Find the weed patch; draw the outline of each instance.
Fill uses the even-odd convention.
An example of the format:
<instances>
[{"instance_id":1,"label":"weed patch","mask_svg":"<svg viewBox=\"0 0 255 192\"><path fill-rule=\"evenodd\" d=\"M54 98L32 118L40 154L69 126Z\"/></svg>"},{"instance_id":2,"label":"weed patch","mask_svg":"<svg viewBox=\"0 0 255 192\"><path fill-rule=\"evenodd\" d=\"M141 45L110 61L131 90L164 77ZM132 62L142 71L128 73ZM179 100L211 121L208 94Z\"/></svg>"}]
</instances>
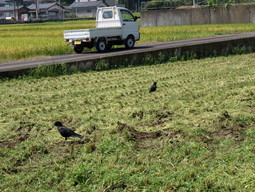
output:
<instances>
[{"instance_id":1,"label":"weed patch","mask_svg":"<svg viewBox=\"0 0 255 192\"><path fill-rule=\"evenodd\" d=\"M64 64L60 64L58 65L41 66L40 66L34 69L32 69L28 72L28 76L34 78L50 77L54 77L62 75L66 75L70 73L68 70L66 65Z\"/></svg>"}]
</instances>

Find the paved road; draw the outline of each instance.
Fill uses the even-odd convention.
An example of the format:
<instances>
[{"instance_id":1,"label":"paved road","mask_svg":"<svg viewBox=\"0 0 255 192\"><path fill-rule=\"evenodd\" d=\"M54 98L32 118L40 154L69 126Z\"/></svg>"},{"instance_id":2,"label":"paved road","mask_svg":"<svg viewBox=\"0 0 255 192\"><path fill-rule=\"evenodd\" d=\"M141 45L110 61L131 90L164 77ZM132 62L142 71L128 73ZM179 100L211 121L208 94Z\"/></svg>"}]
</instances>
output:
<instances>
[{"instance_id":1,"label":"paved road","mask_svg":"<svg viewBox=\"0 0 255 192\"><path fill-rule=\"evenodd\" d=\"M246 38L255 37L255 32L249 32L251 33L234 34L228 35L224 35L194 39L182 40L167 42L151 44L143 44L135 46L133 49L128 50L124 48L120 48L114 49L106 53L98 53L93 51L87 52L80 54L73 54L57 56L44 57L44 58L19 61L7 63L0 63L0 72L3 72L19 70L33 68L40 66L52 64L56 64L88 60L109 57L114 57L114 56L130 54L140 52L149 52L149 51L165 49L170 48L176 48L184 46L203 44L217 42L221 42L226 41Z\"/></svg>"}]
</instances>

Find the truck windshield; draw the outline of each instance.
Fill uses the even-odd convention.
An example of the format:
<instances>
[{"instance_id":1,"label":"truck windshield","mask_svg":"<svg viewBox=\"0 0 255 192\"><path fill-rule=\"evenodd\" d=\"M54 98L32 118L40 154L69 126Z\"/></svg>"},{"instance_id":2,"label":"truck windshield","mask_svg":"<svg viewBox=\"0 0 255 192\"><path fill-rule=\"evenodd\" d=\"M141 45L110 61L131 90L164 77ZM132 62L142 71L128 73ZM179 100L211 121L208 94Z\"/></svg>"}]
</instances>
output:
<instances>
[{"instance_id":1,"label":"truck windshield","mask_svg":"<svg viewBox=\"0 0 255 192\"><path fill-rule=\"evenodd\" d=\"M120 10L122 17L123 21L135 21L134 17L133 16L129 11L125 10Z\"/></svg>"}]
</instances>

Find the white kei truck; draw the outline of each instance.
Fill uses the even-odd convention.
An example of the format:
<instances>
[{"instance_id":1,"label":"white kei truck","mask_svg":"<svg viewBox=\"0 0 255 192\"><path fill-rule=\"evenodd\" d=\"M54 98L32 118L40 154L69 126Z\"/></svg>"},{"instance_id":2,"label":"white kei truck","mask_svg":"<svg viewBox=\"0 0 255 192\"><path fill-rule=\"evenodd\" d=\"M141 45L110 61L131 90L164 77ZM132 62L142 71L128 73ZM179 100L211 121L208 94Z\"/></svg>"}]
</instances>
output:
<instances>
[{"instance_id":1,"label":"white kei truck","mask_svg":"<svg viewBox=\"0 0 255 192\"><path fill-rule=\"evenodd\" d=\"M101 7L97 9L96 20L96 29L90 29L70 30L64 31L64 38L66 42L72 44L73 48L76 53L82 53L85 47L90 49L96 46L97 52L104 52L112 48L113 45L125 45L126 48L133 48L136 41L140 39L139 26L137 21L138 17L133 15L128 9L122 7L118 7L114 6L115 7Z\"/></svg>"}]
</instances>

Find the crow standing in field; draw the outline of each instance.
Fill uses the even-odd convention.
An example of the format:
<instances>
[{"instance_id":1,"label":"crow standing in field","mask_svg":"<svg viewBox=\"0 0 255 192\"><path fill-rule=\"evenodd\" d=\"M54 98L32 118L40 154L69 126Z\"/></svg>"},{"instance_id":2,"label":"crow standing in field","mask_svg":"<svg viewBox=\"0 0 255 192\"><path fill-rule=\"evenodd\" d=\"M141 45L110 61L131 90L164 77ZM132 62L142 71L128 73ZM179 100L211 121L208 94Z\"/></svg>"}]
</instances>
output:
<instances>
[{"instance_id":1,"label":"crow standing in field","mask_svg":"<svg viewBox=\"0 0 255 192\"><path fill-rule=\"evenodd\" d=\"M156 91L157 87L157 82L154 82L154 83L151 87L149 91L149 92L153 92Z\"/></svg>"},{"instance_id":2,"label":"crow standing in field","mask_svg":"<svg viewBox=\"0 0 255 192\"><path fill-rule=\"evenodd\" d=\"M59 133L64 137L65 137L65 139L66 141L68 137L77 137L82 138L82 136L74 132L62 124L62 123L58 121L54 123L54 126L57 126L58 128Z\"/></svg>"}]
</instances>

